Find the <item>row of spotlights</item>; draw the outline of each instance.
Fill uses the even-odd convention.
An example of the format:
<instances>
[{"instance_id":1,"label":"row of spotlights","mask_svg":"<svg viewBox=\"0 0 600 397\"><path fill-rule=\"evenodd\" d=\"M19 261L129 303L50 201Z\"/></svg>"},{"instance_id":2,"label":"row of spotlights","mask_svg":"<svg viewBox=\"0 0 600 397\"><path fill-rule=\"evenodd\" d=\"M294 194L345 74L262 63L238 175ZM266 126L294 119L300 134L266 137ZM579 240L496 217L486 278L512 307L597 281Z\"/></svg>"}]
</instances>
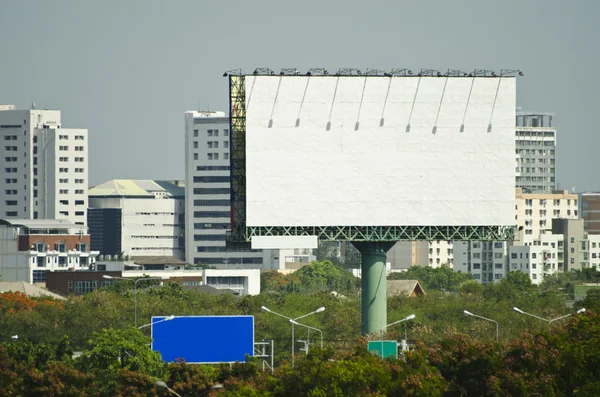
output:
<instances>
[{"instance_id":1,"label":"row of spotlights","mask_svg":"<svg viewBox=\"0 0 600 397\"><path fill-rule=\"evenodd\" d=\"M268 75L275 76L276 74L274 71L270 70L266 73L261 73L257 70L253 71L253 75ZM292 72L287 72L281 71L278 75L302 75L297 69ZM456 76L469 77L473 77L477 74L461 72L456 74ZM241 71L236 71L235 73L229 72L224 72L222 77L226 77L230 75L242 75ZM451 73L442 73L437 70L435 76L440 77L448 77ZM318 74L321 75L329 75L329 72L325 69L321 69ZM421 72L416 75L419 76L433 76L433 73L425 73ZM382 74L387 77L391 77L398 74L386 72ZM405 72L405 75L413 75L413 73L410 69ZM495 72L490 72L491 77L498 77L498 74ZM309 70L305 75L308 76L312 76L314 73ZM362 71L358 70L355 70L356 75L362 75ZM524 76L524 73L521 71L515 71L520 76ZM334 76L346 75L338 72ZM503 76L502 72L499 76Z\"/></svg>"}]
</instances>

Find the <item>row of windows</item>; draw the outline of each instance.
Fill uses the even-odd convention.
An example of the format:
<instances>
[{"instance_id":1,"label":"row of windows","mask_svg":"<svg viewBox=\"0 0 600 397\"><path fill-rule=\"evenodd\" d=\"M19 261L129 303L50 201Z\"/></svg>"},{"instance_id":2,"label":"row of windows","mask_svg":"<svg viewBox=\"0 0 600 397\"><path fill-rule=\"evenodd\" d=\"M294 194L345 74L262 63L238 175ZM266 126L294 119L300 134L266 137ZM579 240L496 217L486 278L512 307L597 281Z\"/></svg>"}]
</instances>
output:
<instances>
[{"instance_id":1,"label":"row of windows","mask_svg":"<svg viewBox=\"0 0 600 397\"><path fill-rule=\"evenodd\" d=\"M69 172L69 168L59 168L59 172L63 173L67 173ZM77 173L82 173L84 172L84 168L76 168L73 170Z\"/></svg>"},{"instance_id":2,"label":"row of windows","mask_svg":"<svg viewBox=\"0 0 600 397\"><path fill-rule=\"evenodd\" d=\"M59 183L69 183L69 179L67 178L61 178L60 180L59 178ZM84 183L84 179L76 179L73 181L77 184L82 184Z\"/></svg>"},{"instance_id":3,"label":"row of windows","mask_svg":"<svg viewBox=\"0 0 600 397\"><path fill-rule=\"evenodd\" d=\"M194 235L194 241L223 241L227 238L225 234L203 234L201 235Z\"/></svg>"},{"instance_id":4,"label":"row of windows","mask_svg":"<svg viewBox=\"0 0 600 397\"><path fill-rule=\"evenodd\" d=\"M219 160L219 153L207 153L207 159L210 160ZM223 153L223 160L228 160L229 158L229 153Z\"/></svg>"},{"instance_id":5,"label":"row of windows","mask_svg":"<svg viewBox=\"0 0 600 397\"><path fill-rule=\"evenodd\" d=\"M194 200L194 206L230 206L232 201L228 200Z\"/></svg>"},{"instance_id":6,"label":"row of windows","mask_svg":"<svg viewBox=\"0 0 600 397\"><path fill-rule=\"evenodd\" d=\"M196 195L207 195L226 194L230 194L231 190L228 188L194 188L193 190L193 194Z\"/></svg>"},{"instance_id":7,"label":"row of windows","mask_svg":"<svg viewBox=\"0 0 600 397\"><path fill-rule=\"evenodd\" d=\"M132 235L131 238L138 239L164 239L175 240L179 238L176 236L168 235L170 236L161 235L161 236L141 235Z\"/></svg>"},{"instance_id":8,"label":"row of windows","mask_svg":"<svg viewBox=\"0 0 600 397\"><path fill-rule=\"evenodd\" d=\"M84 136L82 135L75 135L74 138L76 140L84 140ZM59 135L59 140L68 140L68 135ZM35 140L34 141L35 143Z\"/></svg>"},{"instance_id":9,"label":"row of windows","mask_svg":"<svg viewBox=\"0 0 600 397\"><path fill-rule=\"evenodd\" d=\"M84 216L85 214L85 212L83 211L75 211L75 216ZM69 211L59 211L59 214L65 216L69 216Z\"/></svg>"},{"instance_id":10,"label":"row of windows","mask_svg":"<svg viewBox=\"0 0 600 397\"><path fill-rule=\"evenodd\" d=\"M59 194L69 194L69 189L60 189L59 192ZM75 194L84 194L84 190L82 189L75 189Z\"/></svg>"},{"instance_id":11,"label":"row of windows","mask_svg":"<svg viewBox=\"0 0 600 397\"><path fill-rule=\"evenodd\" d=\"M64 162L68 162L69 160L69 158L67 157L59 157L59 161ZM84 162L84 157L75 157L75 162Z\"/></svg>"},{"instance_id":12,"label":"row of windows","mask_svg":"<svg viewBox=\"0 0 600 397\"><path fill-rule=\"evenodd\" d=\"M4 138L5 141L16 140L17 140L17 136L15 135L5 135Z\"/></svg>"},{"instance_id":13,"label":"row of windows","mask_svg":"<svg viewBox=\"0 0 600 397\"><path fill-rule=\"evenodd\" d=\"M5 161L8 162L16 162L18 160L17 157L5 157Z\"/></svg>"},{"instance_id":14,"label":"row of windows","mask_svg":"<svg viewBox=\"0 0 600 397\"><path fill-rule=\"evenodd\" d=\"M229 218L230 216L231 215L229 211L194 211L194 218Z\"/></svg>"},{"instance_id":15,"label":"row of windows","mask_svg":"<svg viewBox=\"0 0 600 397\"><path fill-rule=\"evenodd\" d=\"M85 204L84 200L75 200L75 205L85 205ZM59 200L59 203L63 205L69 205L69 200Z\"/></svg>"},{"instance_id":16,"label":"row of windows","mask_svg":"<svg viewBox=\"0 0 600 397\"><path fill-rule=\"evenodd\" d=\"M230 166L197 166L196 169L196 171L228 171L230 170Z\"/></svg>"},{"instance_id":17,"label":"row of windows","mask_svg":"<svg viewBox=\"0 0 600 397\"><path fill-rule=\"evenodd\" d=\"M195 183L203 182L214 183L218 183L222 182L225 183L230 183L231 181L230 176L194 176L193 181Z\"/></svg>"},{"instance_id":18,"label":"row of windows","mask_svg":"<svg viewBox=\"0 0 600 397\"><path fill-rule=\"evenodd\" d=\"M67 146L59 146L59 150L62 151L68 151L69 149L69 147ZM82 146L75 146L75 151L84 151L84 147Z\"/></svg>"},{"instance_id":19,"label":"row of windows","mask_svg":"<svg viewBox=\"0 0 600 397\"><path fill-rule=\"evenodd\" d=\"M196 252L213 252L211 253L218 252L228 252L228 251L227 247L222 246L216 247L198 246L200 247L196 247Z\"/></svg>"},{"instance_id":20,"label":"row of windows","mask_svg":"<svg viewBox=\"0 0 600 397\"><path fill-rule=\"evenodd\" d=\"M262 264L262 257L240 258L225 258L227 259L219 258L205 258L199 257L201 258L194 258L194 264L209 263L216 263L220 264L222 263L233 264Z\"/></svg>"}]
</instances>

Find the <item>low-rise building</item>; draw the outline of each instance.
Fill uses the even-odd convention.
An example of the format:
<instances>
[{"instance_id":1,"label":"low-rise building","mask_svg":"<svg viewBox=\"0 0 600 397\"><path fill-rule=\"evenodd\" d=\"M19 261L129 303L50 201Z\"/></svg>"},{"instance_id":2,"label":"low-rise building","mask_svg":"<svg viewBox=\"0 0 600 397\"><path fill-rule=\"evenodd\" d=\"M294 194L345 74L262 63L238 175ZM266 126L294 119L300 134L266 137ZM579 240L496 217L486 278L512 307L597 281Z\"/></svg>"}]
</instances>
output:
<instances>
[{"instance_id":1,"label":"low-rise building","mask_svg":"<svg viewBox=\"0 0 600 397\"><path fill-rule=\"evenodd\" d=\"M175 281L184 286L193 285L207 285L219 289L226 289L235 291L241 295L256 295L260 294L260 269L202 269L204 270L154 271L123 271L122 276L126 278L133 277L133 278L145 276L150 277L159 277L163 279L163 282L168 280Z\"/></svg>"},{"instance_id":2,"label":"low-rise building","mask_svg":"<svg viewBox=\"0 0 600 397\"><path fill-rule=\"evenodd\" d=\"M94 265L98 251L90 251L90 237L85 226L75 224L66 220L32 219L12 219L8 220L0 220L0 273L4 281L25 281L31 283L46 282L46 272L51 271L88 269Z\"/></svg>"},{"instance_id":3,"label":"low-rise building","mask_svg":"<svg viewBox=\"0 0 600 397\"><path fill-rule=\"evenodd\" d=\"M132 257L149 256L166 256L184 259L185 237L185 207L184 203L185 195L183 181L137 180L112 180L91 188L88 193L89 197L88 224L90 229L92 248L104 255Z\"/></svg>"}]
</instances>

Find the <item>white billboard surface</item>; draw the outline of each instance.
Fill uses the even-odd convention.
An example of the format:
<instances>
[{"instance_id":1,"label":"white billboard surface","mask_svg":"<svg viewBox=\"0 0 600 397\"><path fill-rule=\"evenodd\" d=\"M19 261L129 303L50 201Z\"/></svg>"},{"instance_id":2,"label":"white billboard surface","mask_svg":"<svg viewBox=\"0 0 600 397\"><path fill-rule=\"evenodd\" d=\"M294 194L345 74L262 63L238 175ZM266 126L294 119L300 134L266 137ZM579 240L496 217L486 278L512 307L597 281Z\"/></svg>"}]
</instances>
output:
<instances>
[{"instance_id":1,"label":"white billboard surface","mask_svg":"<svg viewBox=\"0 0 600 397\"><path fill-rule=\"evenodd\" d=\"M508 226L514 224L515 165L515 119L516 97L515 78L331 76L246 76L246 226Z\"/></svg>"}]
</instances>

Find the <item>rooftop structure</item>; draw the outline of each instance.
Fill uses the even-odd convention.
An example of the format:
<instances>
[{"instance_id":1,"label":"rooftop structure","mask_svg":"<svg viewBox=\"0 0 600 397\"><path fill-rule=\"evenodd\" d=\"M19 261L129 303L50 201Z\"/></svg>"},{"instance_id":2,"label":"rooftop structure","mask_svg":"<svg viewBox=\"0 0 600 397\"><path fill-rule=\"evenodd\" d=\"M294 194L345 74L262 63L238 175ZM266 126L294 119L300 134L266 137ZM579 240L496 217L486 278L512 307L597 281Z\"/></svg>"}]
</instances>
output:
<instances>
[{"instance_id":1,"label":"rooftop structure","mask_svg":"<svg viewBox=\"0 0 600 397\"><path fill-rule=\"evenodd\" d=\"M88 222L92 239L92 247L103 255L122 257L139 256L164 256L184 259L185 191L183 181L141 180L111 180L91 188L88 193L90 206L88 213Z\"/></svg>"}]
</instances>

